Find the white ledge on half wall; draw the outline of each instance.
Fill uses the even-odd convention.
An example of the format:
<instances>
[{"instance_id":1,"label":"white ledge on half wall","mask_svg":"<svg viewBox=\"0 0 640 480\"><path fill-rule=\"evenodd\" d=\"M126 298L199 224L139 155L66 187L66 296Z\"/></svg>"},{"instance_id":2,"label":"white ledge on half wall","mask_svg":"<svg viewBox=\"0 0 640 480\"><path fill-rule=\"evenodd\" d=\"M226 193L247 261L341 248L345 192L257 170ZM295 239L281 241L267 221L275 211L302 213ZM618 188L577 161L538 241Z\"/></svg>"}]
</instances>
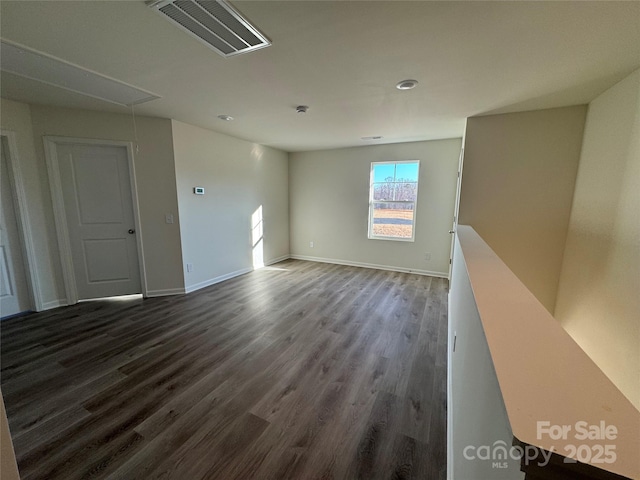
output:
<instances>
[{"instance_id":1,"label":"white ledge on half wall","mask_svg":"<svg viewBox=\"0 0 640 480\"><path fill-rule=\"evenodd\" d=\"M640 413L514 274L471 227L459 225L457 231L450 305L456 286L456 274L467 275L495 372L513 436L521 443L578 460L581 464L633 479L640 479ZM583 438L578 426L594 431L593 426L601 429L602 425L616 427L615 439ZM605 443L614 444L615 458L613 462L598 461L594 447ZM565 435L553 435L546 429L540 430L540 421L544 425L569 427ZM573 448L584 444L592 454L587 456ZM450 317L450 323L463 320Z\"/></svg>"}]
</instances>

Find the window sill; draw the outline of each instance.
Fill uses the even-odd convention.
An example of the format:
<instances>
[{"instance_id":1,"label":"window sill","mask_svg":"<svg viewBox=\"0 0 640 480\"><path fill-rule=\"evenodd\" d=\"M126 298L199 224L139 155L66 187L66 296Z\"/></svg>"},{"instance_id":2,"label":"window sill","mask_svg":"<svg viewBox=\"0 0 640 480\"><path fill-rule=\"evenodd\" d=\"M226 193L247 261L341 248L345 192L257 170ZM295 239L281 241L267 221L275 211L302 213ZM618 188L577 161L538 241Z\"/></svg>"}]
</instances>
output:
<instances>
[{"instance_id":1,"label":"window sill","mask_svg":"<svg viewBox=\"0 0 640 480\"><path fill-rule=\"evenodd\" d=\"M403 238L393 237L373 236L368 236L369 241L370 240L383 240L401 242L415 242L415 238Z\"/></svg>"}]
</instances>

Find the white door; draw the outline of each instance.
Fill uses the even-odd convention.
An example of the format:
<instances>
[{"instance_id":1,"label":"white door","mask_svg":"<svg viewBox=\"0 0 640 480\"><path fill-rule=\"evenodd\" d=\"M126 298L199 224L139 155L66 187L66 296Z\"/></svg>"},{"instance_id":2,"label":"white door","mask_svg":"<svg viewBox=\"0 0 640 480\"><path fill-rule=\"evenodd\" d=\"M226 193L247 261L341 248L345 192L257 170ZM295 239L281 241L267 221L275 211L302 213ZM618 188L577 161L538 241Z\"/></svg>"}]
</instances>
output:
<instances>
[{"instance_id":1,"label":"white door","mask_svg":"<svg viewBox=\"0 0 640 480\"><path fill-rule=\"evenodd\" d=\"M70 243L75 281L79 299L84 299L141 293L140 275L128 158L126 147L70 144L57 144L56 149Z\"/></svg>"},{"instance_id":2,"label":"white door","mask_svg":"<svg viewBox=\"0 0 640 480\"><path fill-rule=\"evenodd\" d=\"M1 199L0 218L0 317L6 317L30 310L30 302L21 243L17 224L14 204L7 163L7 154L5 142L2 140L0 152L0 195Z\"/></svg>"}]
</instances>

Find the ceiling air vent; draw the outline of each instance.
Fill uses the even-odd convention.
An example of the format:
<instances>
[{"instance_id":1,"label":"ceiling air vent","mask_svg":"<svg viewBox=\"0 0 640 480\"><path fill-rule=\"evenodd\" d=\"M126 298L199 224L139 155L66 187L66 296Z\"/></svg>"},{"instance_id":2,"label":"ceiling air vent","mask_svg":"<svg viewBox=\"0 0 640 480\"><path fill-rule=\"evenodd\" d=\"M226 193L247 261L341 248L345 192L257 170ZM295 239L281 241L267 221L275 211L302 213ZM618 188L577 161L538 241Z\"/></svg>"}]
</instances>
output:
<instances>
[{"instance_id":1,"label":"ceiling air vent","mask_svg":"<svg viewBox=\"0 0 640 480\"><path fill-rule=\"evenodd\" d=\"M221 55L227 57L244 53L270 46L271 42L230 5L222 0L157 0L146 3L159 14L201 42Z\"/></svg>"}]
</instances>

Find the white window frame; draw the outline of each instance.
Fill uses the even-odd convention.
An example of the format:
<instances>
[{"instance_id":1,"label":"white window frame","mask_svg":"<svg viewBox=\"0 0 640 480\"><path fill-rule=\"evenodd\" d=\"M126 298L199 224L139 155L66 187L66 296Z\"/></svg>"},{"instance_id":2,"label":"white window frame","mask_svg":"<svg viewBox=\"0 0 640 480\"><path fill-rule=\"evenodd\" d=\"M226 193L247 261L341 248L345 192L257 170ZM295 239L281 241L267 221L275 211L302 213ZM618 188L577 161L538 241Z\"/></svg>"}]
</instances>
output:
<instances>
[{"instance_id":1,"label":"white window frame","mask_svg":"<svg viewBox=\"0 0 640 480\"><path fill-rule=\"evenodd\" d=\"M375 240L388 240L406 242L415 242L415 237L417 214L417 207L419 191L420 177L420 160L405 160L401 161L387 161L371 162L370 172L369 195L369 207L368 230L368 239ZM381 203L381 201L374 201L374 168L376 165L391 164L395 165L409 163L417 163L418 169L416 188L416 201L410 201L389 200L388 203L400 203L413 204L413 217L412 234L411 238L407 238L388 236L374 235L373 228L374 203ZM396 179L394 168L394 180Z\"/></svg>"}]
</instances>

